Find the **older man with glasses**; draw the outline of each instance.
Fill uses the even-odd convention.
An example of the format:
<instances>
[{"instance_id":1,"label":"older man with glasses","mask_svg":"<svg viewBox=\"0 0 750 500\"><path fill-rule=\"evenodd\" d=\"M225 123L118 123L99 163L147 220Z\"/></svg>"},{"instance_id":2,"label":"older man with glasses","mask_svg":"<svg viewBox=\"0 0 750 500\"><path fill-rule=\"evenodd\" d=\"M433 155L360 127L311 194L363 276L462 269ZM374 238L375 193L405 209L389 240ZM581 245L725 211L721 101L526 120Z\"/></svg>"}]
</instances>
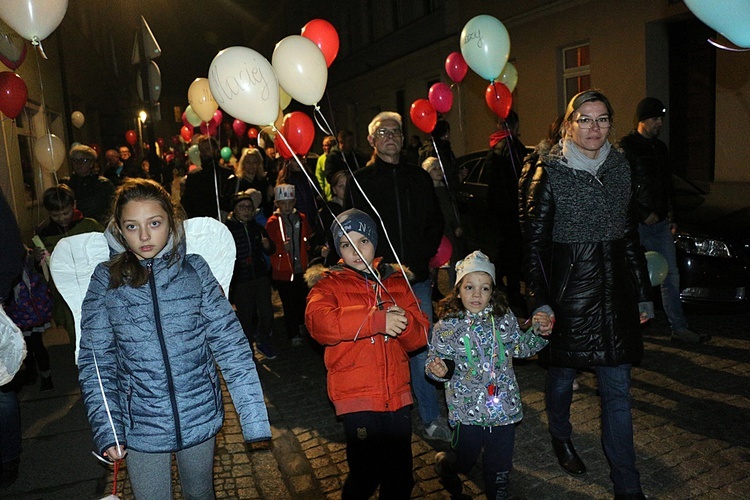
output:
<instances>
[{"instance_id":1,"label":"older man with glasses","mask_svg":"<svg viewBox=\"0 0 750 500\"><path fill-rule=\"evenodd\" d=\"M412 287L421 304L421 309L432 322L432 284L430 279L428 262L435 254L442 238L444 221L430 175L424 170L414 165L407 164L402 156L403 137L401 116L394 112L382 112L375 116L368 127L368 141L375 153L368 165L354 174L357 182L349 182L345 199L348 208L354 207L364 211L380 222L379 234L383 235L377 247L376 256L382 256L384 262L397 262L396 257L413 272ZM436 386L427 380L424 369L426 354L424 350L413 354L410 361L412 388L416 397L425 437L449 441L450 435L446 420L441 417Z\"/></svg>"},{"instance_id":2,"label":"older man with glasses","mask_svg":"<svg viewBox=\"0 0 750 500\"><path fill-rule=\"evenodd\" d=\"M110 205L114 194L115 188L110 180L95 173L95 165L97 158L97 152L87 145L76 145L69 151L69 162L72 172L70 177L61 181L67 185L74 191L76 199L76 207L82 212L83 216L92 218L106 226L110 213Z\"/></svg>"}]
</instances>

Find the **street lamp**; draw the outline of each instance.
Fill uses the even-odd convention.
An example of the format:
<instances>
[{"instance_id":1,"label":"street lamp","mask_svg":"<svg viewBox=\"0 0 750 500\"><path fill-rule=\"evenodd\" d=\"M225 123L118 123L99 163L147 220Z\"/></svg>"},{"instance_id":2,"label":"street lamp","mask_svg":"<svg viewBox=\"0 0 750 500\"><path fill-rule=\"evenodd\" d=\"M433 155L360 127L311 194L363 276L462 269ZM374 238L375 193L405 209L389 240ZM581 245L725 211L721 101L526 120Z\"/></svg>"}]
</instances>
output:
<instances>
[{"instance_id":1,"label":"street lamp","mask_svg":"<svg viewBox=\"0 0 750 500\"><path fill-rule=\"evenodd\" d=\"M144 140L143 131L143 126L148 118L148 114L145 110L141 110L138 114L138 120L137 118L139 137L139 149L142 153Z\"/></svg>"}]
</instances>

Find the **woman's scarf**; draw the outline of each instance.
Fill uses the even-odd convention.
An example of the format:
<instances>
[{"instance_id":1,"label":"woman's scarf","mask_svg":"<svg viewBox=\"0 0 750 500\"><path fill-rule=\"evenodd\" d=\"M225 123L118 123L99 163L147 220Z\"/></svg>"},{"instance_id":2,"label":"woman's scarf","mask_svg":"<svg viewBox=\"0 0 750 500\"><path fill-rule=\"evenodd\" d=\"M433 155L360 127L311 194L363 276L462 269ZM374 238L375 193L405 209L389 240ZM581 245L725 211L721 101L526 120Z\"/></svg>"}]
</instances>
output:
<instances>
[{"instance_id":1,"label":"woman's scarf","mask_svg":"<svg viewBox=\"0 0 750 500\"><path fill-rule=\"evenodd\" d=\"M561 139L562 147L562 151L563 155L567 161L567 165L573 169L588 172L592 175L596 176L598 169L604 162L608 156L611 149L611 145L607 139L599 150L596 158L592 159L583 154L581 151L570 138Z\"/></svg>"}]
</instances>

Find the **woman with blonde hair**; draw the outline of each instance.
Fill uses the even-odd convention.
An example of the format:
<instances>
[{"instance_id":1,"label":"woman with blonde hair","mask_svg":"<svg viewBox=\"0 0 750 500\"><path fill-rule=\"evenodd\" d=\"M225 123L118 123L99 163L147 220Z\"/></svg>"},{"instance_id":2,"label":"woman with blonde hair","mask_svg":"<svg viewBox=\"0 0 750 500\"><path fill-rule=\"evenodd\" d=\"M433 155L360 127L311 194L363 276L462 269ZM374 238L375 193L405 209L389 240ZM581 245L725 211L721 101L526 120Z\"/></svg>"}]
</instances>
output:
<instances>
[{"instance_id":1,"label":"woman with blonde hair","mask_svg":"<svg viewBox=\"0 0 750 500\"><path fill-rule=\"evenodd\" d=\"M230 200L236 194L251 188L256 189L262 194L262 199L260 207L263 213L267 217L273 210L272 202L273 194L273 187L268 181L264 167L264 163L263 156L259 150L255 148L245 148L235 168L235 174L229 178L228 186L231 191L225 195Z\"/></svg>"}]
</instances>

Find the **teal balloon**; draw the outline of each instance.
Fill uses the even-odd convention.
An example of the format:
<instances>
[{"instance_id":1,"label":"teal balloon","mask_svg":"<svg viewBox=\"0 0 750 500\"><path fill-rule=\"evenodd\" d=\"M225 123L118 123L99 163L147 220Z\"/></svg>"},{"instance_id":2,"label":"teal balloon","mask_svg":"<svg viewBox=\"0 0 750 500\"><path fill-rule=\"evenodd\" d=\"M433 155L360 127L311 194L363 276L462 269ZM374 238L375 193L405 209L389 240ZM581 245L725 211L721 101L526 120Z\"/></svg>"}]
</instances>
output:
<instances>
[{"instance_id":1,"label":"teal balloon","mask_svg":"<svg viewBox=\"0 0 750 500\"><path fill-rule=\"evenodd\" d=\"M736 45L743 48L750 48L750 9L747 0L685 0L685 4L697 18L713 29L719 32Z\"/></svg>"},{"instance_id":2,"label":"teal balloon","mask_svg":"<svg viewBox=\"0 0 750 500\"><path fill-rule=\"evenodd\" d=\"M201 166L201 162L199 146L196 144L194 144L188 148L188 156L191 163L197 166Z\"/></svg>"},{"instance_id":3,"label":"teal balloon","mask_svg":"<svg viewBox=\"0 0 750 500\"><path fill-rule=\"evenodd\" d=\"M510 41L508 32L503 23L493 16L485 15L479 15L468 21L461 32L460 45L461 52L466 62L470 68L485 80L494 81L501 73L508 59L510 50Z\"/></svg>"},{"instance_id":4,"label":"teal balloon","mask_svg":"<svg viewBox=\"0 0 750 500\"><path fill-rule=\"evenodd\" d=\"M226 146L222 148L220 152L221 158L228 162L231 157L232 157L232 151L230 147Z\"/></svg>"},{"instance_id":5,"label":"teal balloon","mask_svg":"<svg viewBox=\"0 0 750 500\"><path fill-rule=\"evenodd\" d=\"M647 251L645 253L650 281L653 286L658 286L662 284L668 275L668 264L666 258L660 253L653 251Z\"/></svg>"}]
</instances>

